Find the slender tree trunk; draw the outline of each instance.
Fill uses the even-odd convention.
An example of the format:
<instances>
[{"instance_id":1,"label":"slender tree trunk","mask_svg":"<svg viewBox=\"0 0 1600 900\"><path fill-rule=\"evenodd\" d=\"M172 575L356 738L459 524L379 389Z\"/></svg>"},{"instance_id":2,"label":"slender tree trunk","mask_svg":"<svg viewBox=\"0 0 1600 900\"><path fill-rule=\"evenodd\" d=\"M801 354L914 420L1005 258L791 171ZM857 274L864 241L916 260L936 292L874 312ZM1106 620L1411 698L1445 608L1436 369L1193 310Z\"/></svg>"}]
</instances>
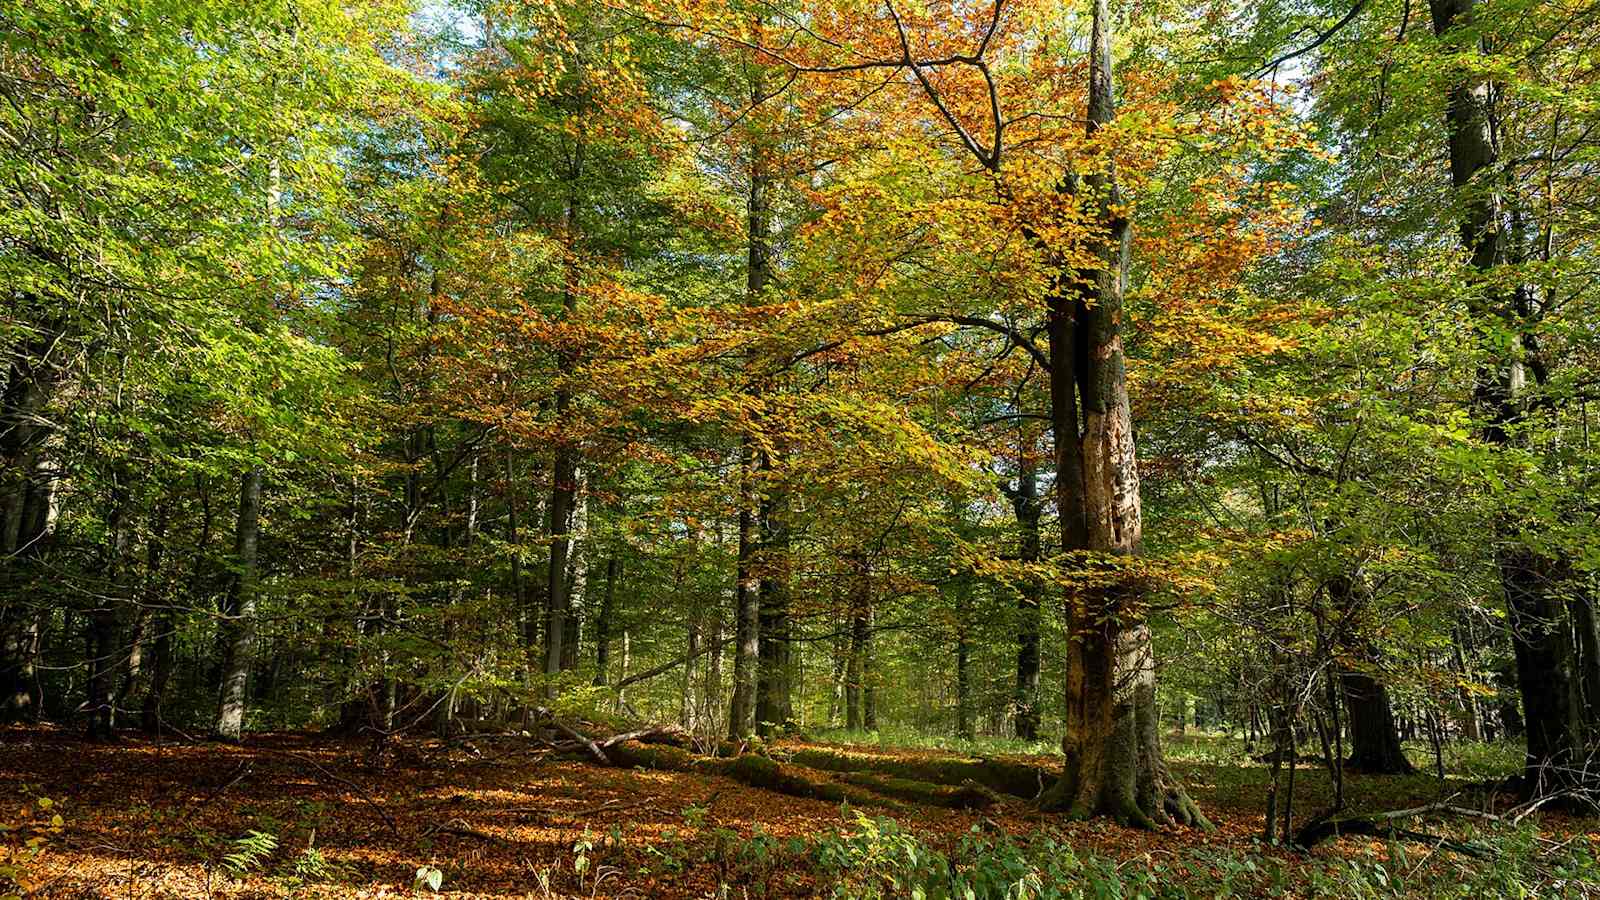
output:
<instances>
[{"instance_id":1,"label":"slender tree trunk","mask_svg":"<svg viewBox=\"0 0 1600 900\"><path fill-rule=\"evenodd\" d=\"M871 634L872 587L870 565L857 559L854 563L854 577L851 596L849 641L845 665L844 691L846 728L851 731L858 731L868 727L866 710L867 700L868 658Z\"/></svg>"},{"instance_id":2,"label":"slender tree trunk","mask_svg":"<svg viewBox=\"0 0 1600 900\"><path fill-rule=\"evenodd\" d=\"M239 741L242 735L246 703L246 686L254 659L256 614L257 556L262 495L262 469L252 466L241 477L234 552L235 574L230 592L230 610L226 622L228 638L215 731L215 737L225 741Z\"/></svg>"},{"instance_id":3,"label":"slender tree trunk","mask_svg":"<svg viewBox=\"0 0 1600 900\"><path fill-rule=\"evenodd\" d=\"M680 723L692 733L698 731L698 707L694 698L698 660L702 637L702 614L696 613L691 616L688 624L686 653L680 680Z\"/></svg>"},{"instance_id":4,"label":"slender tree trunk","mask_svg":"<svg viewBox=\"0 0 1600 900\"><path fill-rule=\"evenodd\" d=\"M551 547L546 580L546 629L544 673L552 677L562 671L567 651L565 647L570 598L568 592L567 567L572 545L571 534L577 487L577 453L570 449L558 449L554 457L553 482L549 505L549 532L551 536ZM563 394L557 398L557 418L566 416L571 397Z\"/></svg>"},{"instance_id":5,"label":"slender tree trunk","mask_svg":"<svg viewBox=\"0 0 1600 900\"><path fill-rule=\"evenodd\" d=\"M957 736L967 740L975 739L972 703L971 676L971 659L972 649L970 632L971 602L971 588L968 579L962 577L956 587L956 688Z\"/></svg>"},{"instance_id":6,"label":"slender tree trunk","mask_svg":"<svg viewBox=\"0 0 1600 900\"><path fill-rule=\"evenodd\" d=\"M793 725L792 697L793 681L788 560L788 534L784 519L787 503L770 497L763 507L761 519L761 576L758 605L759 660L755 714L758 732L767 736ZM768 459L763 466L770 472L771 464Z\"/></svg>"},{"instance_id":7,"label":"slender tree trunk","mask_svg":"<svg viewBox=\"0 0 1600 900\"><path fill-rule=\"evenodd\" d=\"M614 625L616 584L620 576L621 566L619 558L614 554L607 558L605 573L605 581L602 594L600 609L595 625L596 654L596 672L594 683L597 687L608 684L610 659L610 641Z\"/></svg>"},{"instance_id":8,"label":"slender tree trunk","mask_svg":"<svg viewBox=\"0 0 1600 900\"><path fill-rule=\"evenodd\" d=\"M864 730L875 731L878 727L878 691L872 636L875 614L873 606L869 603L866 610L865 625L861 632L864 639L861 646L861 690L862 726Z\"/></svg>"},{"instance_id":9,"label":"slender tree trunk","mask_svg":"<svg viewBox=\"0 0 1600 900\"><path fill-rule=\"evenodd\" d=\"M87 648L88 671L86 708L87 718L86 737L90 740L111 740L115 738L116 676L126 658L121 645L121 606L124 598L118 596L125 588L124 568L128 542L129 490L120 476L114 476L112 510L106 522L108 543L105 550L104 587L88 617Z\"/></svg>"},{"instance_id":10,"label":"slender tree trunk","mask_svg":"<svg viewBox=\"0 0 1600 900\"><path fill-rule=\"evenodd\" d=\"M585 552L588 528L588 492L584 473L580 470L577 477L579 490L574 502L570 547L566 570L564 601L565 621L562 649L561 671L569 671L578 668L586 618L586 602L588 579L588 564Z\"/></svg>"},{"instance_id":11,"label":"slender tree trunk","mask_svg":"<svg viewBox=\"0 0 1600 900\"><path fill-rule=\"evenodd\" d=\"M566 645L572 638L566 633L571 602L567 569L572 548L571 532L578 497L580 456L576 443L562 438L554 453L549 510L549 532L551 547L546 580L547 604L544 674L554 677L576 658ZM563 236L569 258L577 253L580 230L577 184L584 171L585 144L580 140L574 148L568 175L568 193L563 218ZM578 272L570 263L564 275L563 310L565 321L576 317L578 303ZM555 394L555 420L562 427L568 425L573 397L569 388L562 385ZM569 355L563 360L569 370L576 365L577 360Z\"/></svg>"},{"instance_id":12,"label":"slender tree trunk","mask_svg":"<svg viewBox=\"0 0 1600 900\"><path fill-rule=\"evenodd\" d=\"M765 535L757 535L757 499L753 481L759 453L748 436L741 440L740 461L739 536L736 595L734 683L728 725L730 738L739 739L752 733L761 724L756 713L766 693L759 684L762 661L761 609L762 580L754 570L757 552ZM772 274L771 243L771 191L773 183L770 154L762 136L751 133L749 156L749 189L747 197L747 261L745 302L749 307L761 303ZM752 107L764 101L764 75L759 66L752 69L750 87ZM755 24L759 27L763 20L758 13Z\"/></svg>"},{"instance_id":13,"label":"slender tree trunk","mask_svg":"<svg viewBox=\"0 0 1600 900\"><path fill-rule=\"evenodd\" d=\"M622 634L622 654L620 664L619 683L625 682L628 676L631 662L631 631L625 628ZM617 692L617 709L621 710L626 706L625 687L618 687Z\"/></svg>"},{"instance_id":14,"label":"slender tree trunk","mask_svg":"<svg viewBox=\"0 0 1600 900\"><path fill-rule=\"evenodd\" d=\"M1026 740L1037 740L1039 727L1040 649L1040 621L1043 586L1039 580L1030 576L1019 585L1016 674L1014 698L1016 737ZM1039 524L1042 511L1036 476L1023 450L1017 489L1010 495L1019 528L1019 560L1025 564L1036 565L1042 556Z\"/></svg>"},{"instance_id":15,"label":"slender tree trunk","mask_svg":"<svg viewBox=\"0 0 1600 900\"><path fill-rule=\"evenodd\" d=\"M1463 738L1474 742L1483 740L1482 715L1478 698L1466 685L1472 683L1475 676L1470 665L1466 645L1468 639L1465 632L1470 625L1463 623L1453 630L1452 650L1455 666L1463 684L1458 693L1463 715Z\"/></svg>"},{"instance_id":16,"label":"slender tree trunk","mask_svg":"<svg viewBox=\"0 0 1600 900\"><path fill-rule=\"evenodd\" d=\"M752 450L746 440L740 450L741 467L735 600L735 648L732 695L729 714L728 731L730 739L740 740L755 732L756 677L759 660L759 585L753 567L756 540L751 477Z\"/></svg>"}]
</instances>

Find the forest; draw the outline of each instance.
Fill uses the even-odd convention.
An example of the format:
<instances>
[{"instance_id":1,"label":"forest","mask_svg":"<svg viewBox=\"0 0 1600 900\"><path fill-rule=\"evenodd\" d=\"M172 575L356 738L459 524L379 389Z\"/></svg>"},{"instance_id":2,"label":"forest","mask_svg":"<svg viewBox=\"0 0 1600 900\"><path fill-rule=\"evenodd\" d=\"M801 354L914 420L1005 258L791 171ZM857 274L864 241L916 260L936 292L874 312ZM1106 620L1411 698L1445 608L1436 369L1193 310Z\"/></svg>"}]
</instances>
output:
<instances>
[{"instance_id":1,"label":"forest","mask_svg":"<svg viewBox=\"0 0 1600 900\"><path fill-rule=\"evenodd\" d=\"M1600 2L1576 0L0 0L0 897L836 897L841 898L1600 897L1600 448Z\"/></svg>"}]
</instances>

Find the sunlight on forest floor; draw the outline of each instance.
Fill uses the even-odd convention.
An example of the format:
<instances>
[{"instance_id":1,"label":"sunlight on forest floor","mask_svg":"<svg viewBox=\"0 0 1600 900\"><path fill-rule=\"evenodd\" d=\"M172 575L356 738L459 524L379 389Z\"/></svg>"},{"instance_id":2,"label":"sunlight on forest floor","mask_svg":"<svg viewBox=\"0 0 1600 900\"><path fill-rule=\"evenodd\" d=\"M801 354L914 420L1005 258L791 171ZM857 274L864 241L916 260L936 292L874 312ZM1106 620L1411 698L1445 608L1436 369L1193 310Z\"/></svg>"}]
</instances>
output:
<instances>
[{"instance_id":1,"label":"sunlight on forest floor","mask_svg":"<svg viewBox=\"0 0 1600 900\"><path fill-rule=\"evenodd\" d=\"M430 876L445 896L634 896L639 897L902 896L887 885L918 854L1017 862L1020 846L1048 846L1054 861L1036 875L1071 896L1068 878L1089 894L1111 883L1134 890L1147 878L1152 896L1210 896L1279 891L1281 896L1343 895L1338 878L1393 881L1392 897L1432 872L1455 884L1461 861L1423 847L1401 862L1384 842L1343 839L1306 856L1258 844L1265 768L1240 764L1241 742L1206 736L1168 737L1174 767L1219 827L1213 834L1181 828L1147 833L1102 822L1064 823L1012 798L983 813L921 807L898 815L898 826L819 801L777 795L720 777L604 768L531 754L500 742L400 741L376 764L366 757L367 745L292 735L265 735L242 747L129 740L110 746L86 744L62 730L5 730L0 748L0 789L16 801L7 821L12 859L39 897L390 896L433 893ZM1441 789L1432 776L1349 777L1348 794L1355 809L1386 809L1437 800ZM1531 840L1565 842L1595 856L1594 824L1545 815ZM1306 817L1322 809L1330 790L1327 773L1307 765L1297 773L1294 804ZM39 857L27 860L21 841L30 833L44 836ZM934 748L888 748L896 754L942 754ZM1453 774L1447 792L1466 789L1469 779ZM59 830L39 818L62 816Z\"/></svg>"}]
</instances>

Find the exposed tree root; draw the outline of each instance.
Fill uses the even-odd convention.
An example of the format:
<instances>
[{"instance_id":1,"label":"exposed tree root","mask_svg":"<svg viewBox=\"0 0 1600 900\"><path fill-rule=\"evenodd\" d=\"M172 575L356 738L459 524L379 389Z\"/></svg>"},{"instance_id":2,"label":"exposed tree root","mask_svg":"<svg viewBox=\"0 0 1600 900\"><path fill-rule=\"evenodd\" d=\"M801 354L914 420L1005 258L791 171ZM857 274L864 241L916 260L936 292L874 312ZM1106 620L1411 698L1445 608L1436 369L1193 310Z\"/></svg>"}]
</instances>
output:
<instances>
[{"instance_id":1,"label":"exposed tree root","mask_svg":"<svg viewBox=\"0 0 1600 900\"><path fill-rule=\"evenodd\" d=\"M1148 779L1121 780L1107 783L1099 781L1083 784L1069 774L1062 775L1038 798L1037 806L1043 811L1060 813L1071 820L1084 820L1104 815L1125 826L1153 830L1164 825L1175 824L1211 831L1214 827L1178 781L1167 773L1164 765L1158 763Z\"/></svg>"}]
</instances>

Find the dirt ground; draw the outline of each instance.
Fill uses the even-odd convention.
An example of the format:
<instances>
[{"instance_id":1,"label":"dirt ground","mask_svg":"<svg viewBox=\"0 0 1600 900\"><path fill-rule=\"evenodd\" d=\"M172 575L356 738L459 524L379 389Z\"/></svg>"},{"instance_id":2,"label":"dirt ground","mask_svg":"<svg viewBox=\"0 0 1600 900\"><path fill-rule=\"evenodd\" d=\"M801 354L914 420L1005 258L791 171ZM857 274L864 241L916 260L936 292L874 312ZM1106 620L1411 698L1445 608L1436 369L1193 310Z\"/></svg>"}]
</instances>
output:
<instances>
[{"instance_id":1,"label":"dirt ground","mask_svg":"<svg viewBox=\"0 0 1600 900\"><path fill-rule=\"evenodd\" d=\"M515 737L458 742L399 740L375 761L367 744L291 734L254 736L241 747L128 737L111 745L87 744L72 733L48 728L0 729L0 814L13 864L21 863L34 897L374 897L414 895L418 876L437 869L441 895L459 897L541 897L568 896L707 897L729 883L732 896L813 896L822 877L800 861L799 843L849 826L835 804L781 795L716 776L607 768L541 753ZM1051 828L1075 847L1125 859L1179 853L1199 845L1251 847L1261 828L1262 773L1222 765L1173 765L1218 829L1145 832L1102 822L1065 824L1012 798L982 813L923 807L890 813L932 845L949 846L973 828L1019 835ZM1438 784L1423 778L1350 780L1353 804L1387 808L1438 798ZM1326 775L1302 769L1295 794L1302 810L1314 813L1327 789ZM31 834L44 836L39 857L22 862L23 840ZM251 831L272 835L274 847L244 847ZM791 856L765 856L762 847L791 848Z\"/></svg>"}]
</instances>

